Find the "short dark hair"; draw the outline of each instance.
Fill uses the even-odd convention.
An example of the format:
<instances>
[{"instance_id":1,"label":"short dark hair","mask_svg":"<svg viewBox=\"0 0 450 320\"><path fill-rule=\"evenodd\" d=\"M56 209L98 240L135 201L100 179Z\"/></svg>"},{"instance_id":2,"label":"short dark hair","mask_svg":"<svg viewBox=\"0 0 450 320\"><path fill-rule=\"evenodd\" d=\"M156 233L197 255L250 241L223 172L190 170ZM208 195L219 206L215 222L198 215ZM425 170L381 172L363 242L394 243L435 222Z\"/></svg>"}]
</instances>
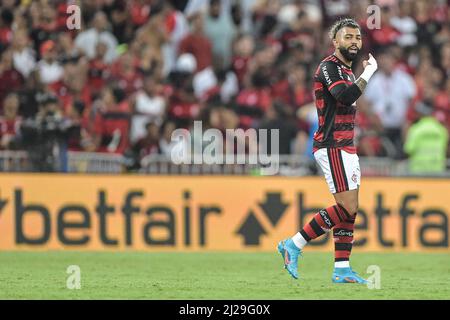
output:
<instances>
[{"instance_id":1,"label":"short dark hair","mask_svg":"<svg viewBox=\"0 0 450 320\"><path fill-rule=\"evenodd\" d=\"M346 27L356 28L360 30L361 32L361 28L359 25L354 19L350 18L344 18L335 22L331 27L329 33L329 35L331 39L335 39L337 32L343 28Z\"/></svg>"}]
</instances>

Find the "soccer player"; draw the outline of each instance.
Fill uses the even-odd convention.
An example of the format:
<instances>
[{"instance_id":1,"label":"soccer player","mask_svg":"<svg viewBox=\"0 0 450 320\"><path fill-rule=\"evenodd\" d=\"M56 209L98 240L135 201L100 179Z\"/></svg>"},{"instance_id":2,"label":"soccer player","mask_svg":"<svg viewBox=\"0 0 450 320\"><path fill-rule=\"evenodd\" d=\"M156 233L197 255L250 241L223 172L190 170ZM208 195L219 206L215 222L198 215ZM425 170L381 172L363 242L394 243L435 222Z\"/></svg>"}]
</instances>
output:
<instances>
[{"instance_id":1,"label":"soccer player","mask_svg":"<svg viewBox=\"0 0 450 320\"><path fill-rule=\"evenodd\" d=\"M336 283L368 283L351 269L349 261L353 240L354 223L358 207L358 191L360 183L360 172L359 161L353 139L356 108L356 101L361 95L370 79L377 69L377 63L373 56L369 53L369 59L363 61L364 71L356 81L351 69L352 62L356 57L362 46L361 31L360 27L355 20L347 18L336 22L330 29L330 36L335 48L334 53L321 61L314 76L315 103L318 115L319 126L314 136L313 154L324 175L329 188L335 199L336 204L317 212L311 221L299 232L291 238L279 242L278 250L283 257L285 268L293 278L298 279L298 259L302 252L304 246L310 241L332 230L335 244L335 262L332 281Z\"/></svg>"}]
</instances>

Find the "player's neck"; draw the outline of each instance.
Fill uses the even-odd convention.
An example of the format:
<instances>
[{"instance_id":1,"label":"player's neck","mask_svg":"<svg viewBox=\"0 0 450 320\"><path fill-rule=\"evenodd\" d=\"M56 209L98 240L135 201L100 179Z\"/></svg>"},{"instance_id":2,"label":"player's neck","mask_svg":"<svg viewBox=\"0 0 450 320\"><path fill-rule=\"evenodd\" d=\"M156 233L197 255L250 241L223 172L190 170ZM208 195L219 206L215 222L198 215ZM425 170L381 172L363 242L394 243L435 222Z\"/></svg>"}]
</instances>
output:
<instances>
[{"instance_id":1,"label":"player's neck","mask_svg":"<svg viewBox=\"0 0 450 320\"><path fill-rule=\"evenodd\" d=\"M347 66L350 67L352 66L352 61L348 61L347 58L346 60L339 50L335 50L334 55L342 62Z\"/></svg>"}]
</instances>

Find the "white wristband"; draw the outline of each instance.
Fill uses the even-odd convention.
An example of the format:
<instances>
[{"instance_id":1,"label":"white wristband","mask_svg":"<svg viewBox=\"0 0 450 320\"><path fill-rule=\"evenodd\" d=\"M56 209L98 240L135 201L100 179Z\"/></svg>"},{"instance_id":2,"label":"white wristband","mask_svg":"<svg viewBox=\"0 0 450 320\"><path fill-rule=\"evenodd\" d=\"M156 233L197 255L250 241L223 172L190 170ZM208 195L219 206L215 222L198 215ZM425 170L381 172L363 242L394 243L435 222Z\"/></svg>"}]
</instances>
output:
<instances>
[{"instance_id":1,"label":"white wristband","mask_svg":"<svg viewBox=\"0 0 450 320\"><path fill-rule=\"evenodd\" d=\"M360 76L360 78L364 79L367 82L369 82L369 80L375 72L377 69L377 68L370 65L366 67L363 72Z\"/></svg>"},{"instance_id":2,"label":"white wristband","mask_svg":"<svg viewBox=\"0 0 450 320\"><path fill-rule=\"evenodd\" d=\"M368 82L377 69L378 67L377 62L374 57L370 54L369 55L370 59L369 57L368 63L360 77L361 78Z\"/></svg>"}]
</instances>

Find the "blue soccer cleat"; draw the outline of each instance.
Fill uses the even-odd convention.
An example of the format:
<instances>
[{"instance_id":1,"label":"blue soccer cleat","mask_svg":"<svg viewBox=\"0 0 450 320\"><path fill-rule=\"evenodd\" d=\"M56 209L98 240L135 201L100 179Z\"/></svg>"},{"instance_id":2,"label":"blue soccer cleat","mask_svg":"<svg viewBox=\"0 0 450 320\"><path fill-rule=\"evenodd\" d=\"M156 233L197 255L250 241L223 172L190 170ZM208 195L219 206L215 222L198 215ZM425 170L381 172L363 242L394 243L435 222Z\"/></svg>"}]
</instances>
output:
<instances>
[{"instance_id":1,"label":"blue soccer cleat","mask_svg":"<svg viewBox=\"0 0 450 320\"><path fill-rule=\"evenodd\" d=\"M298 260L299 254L301 257L301 250L293 243L292 239L286 239L278 243L278 250L283 258L285 268L293 278L298 279Z\"/></svg>"},{"instance_id":2,"label":"blue soccer cleat","mask_svg":"<svg viewBox=\"0 0 450 320\"><path fill-rule=\"evenodd\" d=\"M362 278L355 272L349 267L345 268L335 268L333 274L332 278L332 282L337 283L351 283L366 284L369 282L368 281Z\"/></svg>"}]
</instances>

